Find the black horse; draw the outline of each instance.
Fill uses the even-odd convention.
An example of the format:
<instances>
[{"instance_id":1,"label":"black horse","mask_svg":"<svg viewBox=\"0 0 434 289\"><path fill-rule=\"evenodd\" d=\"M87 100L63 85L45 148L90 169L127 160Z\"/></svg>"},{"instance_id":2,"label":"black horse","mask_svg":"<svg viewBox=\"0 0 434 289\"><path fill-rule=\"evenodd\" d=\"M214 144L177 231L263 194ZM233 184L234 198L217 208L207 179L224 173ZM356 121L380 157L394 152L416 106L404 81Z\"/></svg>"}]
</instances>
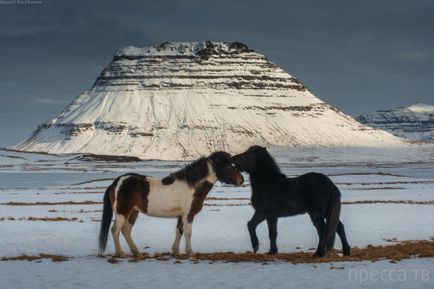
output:
<instances>
[{"instance_id":1,"label":"black horse","mask_svg":"<svg viewBox=\"0 0 434 289\"><path fill-rule=\"evenodd\" d=\"M258 146L253 146L243 153L233 156L232 161L240 171L249 173L252 190L251 202L255 212L252 218L248 223L248 228L252 244L253 251L256 253L259 247L259 243L256 233L256 228L262 221L267 220L270 242L270 254L276 254L278 251L276 243L277 233L277 218L308 213L319 235L319 243L314 257L322 257L334 247L335 235L337 231L342 243L344 256L350 255L350 247L347 241L343 224L339 219L341 206L340 193L337 187L326 175L318 173L309 173L293 178L288 178L280 172L279 167L265 148Z\"/></svg>"}]
</instances>

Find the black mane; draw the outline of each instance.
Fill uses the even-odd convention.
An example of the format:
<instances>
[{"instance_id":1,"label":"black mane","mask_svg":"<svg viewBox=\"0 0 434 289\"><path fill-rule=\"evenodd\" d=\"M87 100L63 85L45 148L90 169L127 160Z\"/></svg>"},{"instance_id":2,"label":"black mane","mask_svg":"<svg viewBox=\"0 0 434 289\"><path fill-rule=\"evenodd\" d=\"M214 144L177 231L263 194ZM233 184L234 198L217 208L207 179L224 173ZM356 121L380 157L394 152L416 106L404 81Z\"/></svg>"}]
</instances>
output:
<instances>
[{"instance_id":1,"label":"black mane","mask_svg":"<svg viewBox=\"0 0 434 289\"><path fill-rule=\"evenodd\" d=\"M257 167L257 171L262 173L271 174L280 174L281 172L279 167L273 157L269 154L267 150L261 150L257 155L257 160L258 162Z\"/></svg>"},{"instance_id":2,"label":"black mane","mask_svg":"<svg viewBox=\"0 0 434 289\"><path fill-rule=\"evenodd\" d=\"M197 183L205 178L209 173L208 162L208 158L202 157L197 160L187 165L183 168L181 170L177 171L162 179L162 184L167 185L172 184L176 180L181 180L186 181L188 185L194 187Z\"/></svg>"}]
</instances>

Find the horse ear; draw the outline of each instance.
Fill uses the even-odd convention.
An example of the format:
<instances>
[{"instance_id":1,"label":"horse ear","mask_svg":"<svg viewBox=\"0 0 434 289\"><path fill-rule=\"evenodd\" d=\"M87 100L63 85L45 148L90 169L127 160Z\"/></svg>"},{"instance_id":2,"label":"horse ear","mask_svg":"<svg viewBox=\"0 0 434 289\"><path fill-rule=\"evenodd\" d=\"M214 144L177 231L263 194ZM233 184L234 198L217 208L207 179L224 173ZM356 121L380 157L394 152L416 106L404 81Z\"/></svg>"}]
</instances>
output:
<instances>
[{"instance_id":1,"label":"horse ear","mask_svg":"<svg viewBox=\"0 0 434 289\"><path fill-rule=\"evenodd\" d=\"M217 164L231 163L231 156L229 153L221 151L213 153L210 157L212 161L213 160Z\"/></svg>"},{"instance_id":2,"label":"horse ear","mask_svg":"<svg viewBox=\"0 0 434 289\"><path fill-rule=\"evenodd\" d=\"M221 164L222 162L221 160L217 155L213 154L210 156L210 158L213 162L217 164Z\"/></svg>"},{"instance_id":3,"label":"horse ear","mask_svg":"<svg viewBox=\"0 0 434 289\"><path fill-rule=\"evenodd\" d=\"M222 163L221 159L217 158L213 158L213 161L218 164L222 164Z\"/></svg>"}]
</instances>

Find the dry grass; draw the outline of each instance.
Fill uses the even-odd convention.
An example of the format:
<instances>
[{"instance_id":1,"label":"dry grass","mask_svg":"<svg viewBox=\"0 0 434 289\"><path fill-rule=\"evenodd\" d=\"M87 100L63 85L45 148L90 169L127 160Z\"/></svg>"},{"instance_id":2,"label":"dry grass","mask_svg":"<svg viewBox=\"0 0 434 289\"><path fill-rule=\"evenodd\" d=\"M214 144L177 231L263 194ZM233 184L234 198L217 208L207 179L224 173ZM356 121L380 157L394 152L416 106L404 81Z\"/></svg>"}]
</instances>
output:
<instances>
[{"instance_id":1,"label":"dry grass","mask_svg":"<svg viewBox=\"0 0 434 289\"><path fill-rule=\"evenodd\" d=\"M87 200L85 201L74 201L54 202L11 202L3 203L0 205L19 206L41 206L60 205L85 205L102 204L102 202L100 202Z\"/></svg>"},{"instance_id":2,"label":"dry grass","mask_svg":"<svg viewBox=\"0 0 434 289\"><path fill-rule=\"evenodd\" d=\"M219 201L230 200L228 201L235 200L245 200L250 201L250 198L246 197L207 197L206 200L215 200Z\"/></svg>"},{"instance_id":3,"label":"dry grass","mask_svg":"<svg viewBox=\"0 0 434 289\"><path fill-rule=\"evenodd\" d=\"M434 205L434 200L423 201L403 200L359 200L357 201L346 201L342 202L343 205L354 204L399 204L418 205Z\"/></svg>"},{"instance_id":4,"label":"dry grass","mask_svg":"<svg viewBox=\"0 0 434 289\"><path fill-rule=\"evenodd\" d=\"M51 261L56 262L60 262L67 261L71 258L65 256L49 254L42 254L42 253L38 255L23 255L11 257L2 257L0 260L3 261L12 261L23 260L32 261L46 259L51 259Z\"/></svg>"},{"instance_id":5,"label":"dry grass","mask_svg":"<svg viewBox=\"0 0 434 289\"><path fill-rule=\"evenodd\" d=\"M192 259L185 255L181 255L174 258L169 252L158 253L152 255L145 253L138 257L128 259L128 262L138 262L146 260L155 260L166 261L175 260L175 263L180 263L181 260L190 260L194 263L205 262L237 263L244 262L261 263L265 264L271 262L286 262L294 264L309 263L324 263L348 261L374 261L387 260L394 263L404 259L413 258L430 258L434 257L434 237L430 240L405 241L399 242L394 239L390 239L390 242L397 242L396 244L386 245L377 245L379 246L369 245L364 248L352 248L351 256L341 256L337 251L333 251L329 256L322 258L317 258L313 257L313 252L280 253L276 255L260 254L255 254L251 252L240 253L228 252L202 253L197 253ZM31 261L45 259L50 259L54 262L68 261L70 257L58 255L46 254L41 254L37 255L23 255L11 257L2 257L0 261L11 261L24 260ZM111 257L107 261L114 264L121 262L123 260Z\"/></svg>"},{"instance_id":6,"label":"dry grass","mask_svg":"<svg viewBox=\"0 0 434 289\"><path fill-rule=\"evenodd\" d=\"M405 241L390 245L380 245L376 246L370 245L364 248L352 248L351 256L341 256L337 251L333 251L329 256L322 258L317 258L313 257L313 252L280 253L276 255L260 254L255 254L251 252L240 253L228 252L204 253L197 253L192 259L193 262L207 261L208 262L227 262L231 263L248 262L260 263L269 262L287 262L295 264L304 263L323 263L347 261L373 261L388 260L391 262L397 262L401 260L416 257L421 258L434 257L434 239L431 240ZM166 252L152 255L145 253L139 257L130 259L129 262L137 262L150 259L166 261L174 259L170 253ZM186 255L182 255L175 258L178 260L189 259ZM112 263L120 261L112 257L108 260Z\"/></svg>"},{"instance_id":7,"label":"dry grass","mask_svg":"<svg viewBox=\"0 0 434 289\"><path fill-rule=\"evenodd\" d=\"M63 221L72 222L83 222L83 220L75 217L71 218L61 217L35 217L31 216L29 217L22 217L18 218L10 217L0 217L0 221L6 221L4 220L13 221L36 221L55 222Z\"/></svg>"},{"instance_id":8,"label":"dry grass","mask_svg":"<svg viewBox=\"0 0 434 289\"><path fill-rule=\"evenodd\" d=\"M102 190L100 191L79 191L63 192L57 192L52 194L57 195L66 195L71 194L75 195L90 194L102 194L105 192Z\"/></svg>"},{"instance_id":9,"label":"dry grass","mask_svg":"<svg viewBox=\"0 0 434 289\"><path fill-rule=\"evenodd\" d=\"M66 205L89 205L102 204L102 202L86 200L84 201L74 201L52 202L13 202L1 203L0 205L17 206L43 206ZM405 200L358 200L356 201L343 201L342 204L344 205L359 204L396 204L419 205L434 205L434 200L421 201ZM216 207L233 206L249 206L250 202L246 203L228 203L222 204L208 203L204 203L204 206ZM247 198L226 198L210 197L205 200L216 200L220 201L225 200L250 200Z\"/></svg>"},{"instance_id":10,"label":"dry grass","mask_svg":"<svg viewBox=\"0 0 434 289\"><path fill-rule=\"evenodd\" d=\"M205 203L204 202L203 206L214 207L224 207L228 206L226 207L237 206L250 206L250 203L235 203L231 204L233 203L227 204L219 204L211 203L213 204Z\"/></svg>"}]
</instances>

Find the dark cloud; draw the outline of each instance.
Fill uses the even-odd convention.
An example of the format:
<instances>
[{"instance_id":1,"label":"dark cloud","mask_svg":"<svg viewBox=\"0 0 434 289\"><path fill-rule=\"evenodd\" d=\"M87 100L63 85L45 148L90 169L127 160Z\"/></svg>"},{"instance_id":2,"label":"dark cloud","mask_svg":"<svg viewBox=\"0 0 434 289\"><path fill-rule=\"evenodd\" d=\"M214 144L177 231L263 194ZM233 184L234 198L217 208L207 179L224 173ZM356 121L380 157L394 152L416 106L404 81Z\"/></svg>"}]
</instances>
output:
<instances>
[{"instance_id":1,"label":"dark cloud","mask_svg":"<svg viewBox=\"0 0 434 289\"><path fill-rule=\"evenodd\" d=\"M267 56L307 85L317 96L349 113L355 114L372 111L379 108L402 106L418 102L434 103L433 89L434 63L434 38L431 31L434 26L434 2L426 0L412 1L402 0L274 1L90 1L42 0L40 5L12 5L0 4L0 130L4 136L0 145L8 145L32 130L36 125L58 112L77 95L91 86L97 76L119 48L129 45L143 46L164 41L190 41L194 40L241 41Z\"/></svg>"}]
</instances>

